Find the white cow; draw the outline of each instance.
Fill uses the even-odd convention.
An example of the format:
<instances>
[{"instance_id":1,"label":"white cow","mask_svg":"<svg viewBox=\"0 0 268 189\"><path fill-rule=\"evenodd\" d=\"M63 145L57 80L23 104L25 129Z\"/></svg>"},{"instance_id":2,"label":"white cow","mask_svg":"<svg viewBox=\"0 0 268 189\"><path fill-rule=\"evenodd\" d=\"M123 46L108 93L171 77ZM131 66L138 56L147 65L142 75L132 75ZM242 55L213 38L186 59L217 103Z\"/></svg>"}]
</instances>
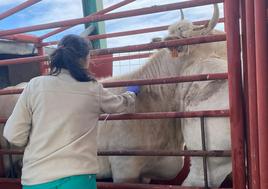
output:
<instances>
[{"instance_id":1,"label":"white cow","mask_svg":"<svg viewBox=\"0 0 268 189\"><path fill-rule=\"evenodd\" d=\"M99 126L99 149L122 149L159 150L163 149L170 150L182 150L183 144L180 127L174 119L164 119L160 120L152 120L112 121L102 122ZM170 179L175 177L181 169L183 164L183 159L180 157L125 157L112 156L102 158L101 160L107 163L100 163L100 165L107 165L101 169L101 173L106 173L100 177L106 176L112 176L115 182L143 182L144 178L155 179ZM175 110L174 96L176 88L175 84L169 85L156 85L142 86L140 94L137 96L136 105L136 112L150 112L171 111ZM149 79L162 77L175 76L177 72L176 64L171 64L172 58L167 49L162 49L153 55L145 65L135 72L119 77L109 78L103 81L131 80L134 79ZM116 88L112 91L118 94L123 92L125 88ZM105 136L105 140L101 138ZM111 165L111 169L107 168ZM106 170L112 170L109 172Z\"/></svg>"},{"instance_id":2,"label":"white cow","mask_svg":"<svg viewBox=\"0 0 268 189\"><path fill-rule=\"evenodd\" d=\"M222 73L227 72L226 49L226 42L216 42L208 44L187 45L174 48L170 48L171 53L174 57L174 61L178 64L179 75L187 76L191 75L213 73ZM177 88L175 97L177 106L177 111L193 111L208 110L229 109L228 93L228 84L226 80L221 81L192 82L179 84ZM230 135L230 131L229 118L205 118L205 129L207 150L231 150ZM218 5L214 4L214 16L207 25L201 26L195 26L190 22L186 20L182 20L174 24L169 27L169 34L166 40L179 39L202 35L222 33L213 29L218 21L219 15ZM211 187L219 186L227 175L231 172L231 159L228 157L214 158L208 158L208 182ZM186 145L189 150L202 150L200 120L199 118L189 118L185 119L181 119L183 137ZM194 156L191 160L190 172L183 184L185 186L201 186L204 184L203 163L202 159Z\"/></svg>"}]
</instances>

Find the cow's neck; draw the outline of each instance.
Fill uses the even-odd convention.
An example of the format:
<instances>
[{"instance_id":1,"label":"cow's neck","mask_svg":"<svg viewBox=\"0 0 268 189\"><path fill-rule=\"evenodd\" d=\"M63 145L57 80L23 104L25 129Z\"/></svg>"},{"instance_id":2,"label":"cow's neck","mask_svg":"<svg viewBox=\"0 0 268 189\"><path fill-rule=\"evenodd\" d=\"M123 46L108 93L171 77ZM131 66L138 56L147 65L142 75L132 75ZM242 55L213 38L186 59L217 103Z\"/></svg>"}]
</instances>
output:
<instances>
[{"instance_id":1,"label":"cow's neck","mask_svg":"<svg viewBox=\"0 0 268 189\"><path fill-rule=\"evenodd\" d=\"M125 80L146 79L154 79L164 77L168 77L178 75L176 71L176 68L173 63L169 52L167 49L161 49L152 55L149 59L142 67L137 70L133 72L128 73L124 75L108 78L102 81L110 81ZM158 96L161 98L170 98L167 96L171 96L171 94L175 92L174 86L170 85L144 85L146 86L142 86L143 91L153 96L153 95ZM121 89L121 93L123 90L125 89Z\"/></svg>"},{"instance_id":2,"label":"cow's neck","mask_svg":"<svg viewBox=\"0 0 268 189\"><path fill-rule=\"evenodd\" d=\"M177 60L179 63L180 69L179 67L180 72L179 75L200 74L194 70L199 70L195 67L206 66L201 63L207 61L204 61L210 58L215 58L226 59L226 49L225 42L217 42L215 43L207 43L189 46L189 53L186 53ZM185 70L193 70L193 72L191 73L185 72Z\"/></svg>"}]
</instances>

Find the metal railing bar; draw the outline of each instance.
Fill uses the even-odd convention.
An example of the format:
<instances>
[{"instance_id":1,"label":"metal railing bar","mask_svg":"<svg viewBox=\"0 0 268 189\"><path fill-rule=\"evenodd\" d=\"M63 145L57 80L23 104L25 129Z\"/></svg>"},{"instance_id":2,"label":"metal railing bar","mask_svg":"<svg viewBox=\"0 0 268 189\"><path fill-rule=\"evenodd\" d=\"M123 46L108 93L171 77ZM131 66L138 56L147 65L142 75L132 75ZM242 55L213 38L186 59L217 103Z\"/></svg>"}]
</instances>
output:
<instances>
[{"instance_id":1,"label":"metal railing bar","mask_svg":"<svg viewBox=\"0 0 268 189\"><path fill-rule=\"evenodd\" d=\"M98 21L109 20L128 17L137 16L148 14L156 13L160 12L186 8L200 6L217 3L221 3L224 1L222 0L190 0L192 1L187 1L183 2L170 4L155 6L144 8L127 11L117 12L118 13L113 13L102 15L95 15L91 17L85 18L72 19L63 21L47 23L48 24L43 24L25 27L23 27L15 29L4 30L0 31L0 36L10 35L15 34L28 32L41 30L60 27L73 26L80 24L94 22Z\"/></svg>"},{"instance_id":2,"label":"metal railing bar","mask_svg":"<svg viewBox=\"0 0 268 189\"><path fill-rule=\"evenodd\" d=\"M213 157L228 157L232 156L230 151L216 150L207 151L197 150L186 150L182 151L174 150L98 150L98 156L187 156L200 157L204 156ZM9 155L7 154L19 155L23 154L24 150L16 150L0 149L0 155Z\"/></svg>"}]
</instances>

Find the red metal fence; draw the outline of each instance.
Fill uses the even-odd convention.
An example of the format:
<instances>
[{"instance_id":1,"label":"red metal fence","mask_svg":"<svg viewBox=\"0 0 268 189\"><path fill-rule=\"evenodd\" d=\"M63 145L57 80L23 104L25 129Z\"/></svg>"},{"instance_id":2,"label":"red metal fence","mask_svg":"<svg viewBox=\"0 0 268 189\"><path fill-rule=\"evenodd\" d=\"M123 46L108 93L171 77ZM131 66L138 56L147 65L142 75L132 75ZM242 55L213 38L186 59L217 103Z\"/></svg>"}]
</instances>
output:
<instances>
[{"instance_id":1,"label":"red metal fence","mask_svg":"<svg viewBox=\"0 0 268 189\"><path fill-rule=\"evenodd\" d=\"M181 45L214 42L227 40L228 58L228 73L201 75L182 77L163 78L148 80L124 81L109 83L104 83L104 87L114 87L137 84L137 85L162 84L195 81L201 81L215 79L228 79L229 83L230 110L187 112L175 112L141 113L121 115L112 115L107 118L111 120L124 119L156 119L211 116L230 116L232 147L232 151L207 151L203 150L197 151L133 151L100 151L98 155L148 155L203 156L232 156L233 174L233 188L238 189L252 188L253 189L268 189L268 162L267 157L268 149L268 127L266 126L268 121L267 111L268 103L268 65L267 48L268 44L267 35L267 22L268 18L267 9L267 1L263 0L240 0L234 1L224 0L195 0L182 2L127 11L105 14L115 9L135 1L136 0L126 0L84 18L70 20L14 29L0 31L0 38L18 41L33 43L38 47L38 56L29 58L5 60L0 61L0 65L19 64L31 62L40 62L41 73L45 73L47 67L44 62L49 58L44 55L43 47L47 45L56 44L55 41L43 43L42 40L78 24L154 13L191 7L224 2L225 8L225 19L226 35L215 35L203 37L196 37L192 38L122 47L95 50L90 53L95 56L94 63L102 62L105 58L98 60L99 55L111 54L125 52L140 51ZM168 26L160 26L160 27L92 36L88 37L91 39L98 39L136 34L164 30ZM172 188L185 188L187 187L171 186L116 184L99 183L99 188L153 188L157 189ZM0 20L11 15L16 12L34 4L41 0L29 0L12 9L0 14ZM21 33L46 29L49 28L59 28L49 33L38 37ZM18 180L0 179L0 186L5 182L5 188L18 188ZM13 94L18 94L22 90L0 90L0 95ZM0 150L0 154L21 154L21 151L7 150ZM147 57L149 53L141 55L133 55L126 58L136 58ZM243 74L243 78L241 72L241 51L243 54ZM239 27L239 18L242 18L242 28ZM242 49L240 46L240 34L242 34ZM0 118L0 122L4 123L7 118ZM245 156L246 145L247 143L247 159ZM116 60L116 56L107 60ZM99 119L106 119L106 117L102 117ZM247 161L248 168L245 167ZM194 188L203 188L201 187L191 187Z\"/></svg>"}]
</instances>

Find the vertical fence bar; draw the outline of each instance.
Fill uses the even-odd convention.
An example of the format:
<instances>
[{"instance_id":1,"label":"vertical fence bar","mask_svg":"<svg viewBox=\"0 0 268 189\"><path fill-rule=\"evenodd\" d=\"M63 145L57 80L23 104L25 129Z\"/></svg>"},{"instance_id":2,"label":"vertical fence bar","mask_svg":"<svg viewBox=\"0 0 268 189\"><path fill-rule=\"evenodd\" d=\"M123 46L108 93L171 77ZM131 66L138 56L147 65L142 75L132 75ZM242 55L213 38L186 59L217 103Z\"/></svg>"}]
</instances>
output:
<instances>
[{"instance_id":1,"label":"vertical fence bar","mask_svg":"<svg viewBox=\"0 0 268 189\"><path fill-rule=\"evenodd\" d=\"M201 129L201 134L202 146L202 150L205 151L207 150L206 146L206 142L205 127L205 120L204 120L205 118L204 117L200 117ZM206 189L210 188L208 186L208 176L207 172L208 174L207 165L207 158L205 155L203 158L203 165L204 179L204 183L205 189Z\"/></svg>"},{"instance_id":2,"label":"vertical fence bar","mask_svg":"<svg viewBox=\"0 0 268 189\"><path fill-rule=\"evenodd\" d=\"M240 6L241 24L241 31L242 49L242 56L243 62L242 60L243 68L243 80L244 86L243 84L244 94L244 103L246 106L246 111L249 109L247 107L248 105L248 69L247 62L248 64L247 58L248 60L246 37L247 37L246 22L246 7L245 9L246 4L245 1L240 1ZM246 123L245 124L249 123L247 122L249 121L245 119ZM247 116L248 118L248 112L245 113L247 113L246 116L247 114L246 118Z\"/></svg>"},{"instance_id":3,"label":"vertical fence bar","mask_svg":"<svg viewBox=\"0 0 268 189\"><path fill-rule=\"evenodd\" d=\"M267 1L263 0L256 0L254 6L255 12L255 30L256 52L256 63L257 95L257 100L258 122L259 149L260 184L260 189L268 189L268 118L267 114L268 110L268 82L267 84L268 78L268 53L267 55L268 47L267 40L268 37L266 15Z\"/></svg>"},{"instance_id":4,"label":"vertical fence bar","mask_svg":"<svg viewBox=\"0 0 268 189\"><path fill-rule=\"evenodd\" d=\"M246 21L246 28L247 34L246 38L247 48L247 56L248 78L248 135L248 140L249 138L248 146L249 160L248 158L249 172L249 188L251 189L260 188L259 160L258 134L257 108L257 97L256 74L256 67L255 40L254 17L254 1L250 0L246 0L245 3L246 13L245 17Z\"/></svg>"},{"instance_id":5,"label":"vertical fence bar","mask_svg":"<svg viewBox=\"0 0 268 189\"><path fill-rule=\"evenodd\" d=\"M0 177L2 177L6 176L5 174L5 170L4 167L5 169L4 164L3 155L0 155ZM1 144L0 143L0 148L2 148Z\"/></svg>"},{"instance_id":6,"label":"vertical fence bar","mask_svg":"<svg viewBox=\"0 0 268 189\"><path fill-rule=\"evenodd\" d=\"M42 75L46 74L46 68L45 61L42 61L38 64L40 64L40 75ZM37 47L38 55L39 56L44 56L45 52L44 54L44 47L40 46Z\"/></svg>"},{"instance_id":7,"label":"vertical fence bar","mask_svg":"<svg viewBox=\"0 0 268 189\"><path fill-rule=\"evenodd\" d=\"M224 5L225 11L225 22L227 37L228 68L229 95L230 113L231 138L232 142L232 159L233 181L233 188L238 189L245 189L246 187L245 165L244 138L244 126L242 92L241 62L240 55L241 55L240 44L240 39L239 16L239 1L227 0Z\"/></svg>"},{"instance_id":8,"label":"vertical fence bar","mask_svg":"<svg viewBox=\"0 0 268 189\"><path fill-rule=\"evenodd\" d=\"M8 175L12 178L15 178L16 177L14 165L13 156L12 154L8 154L7 157L8 155L8 159L10 166L10 171L9 169L10 173L9 174L11 175ZM10 151L11 149L11 144L7 141L6 140L7 146L7 147Z\"/></svg>"},{"instance_id":9,"label":"vertical fence bar","mask_svg":"<svg viewBox=\"0 0 268 189\"><path fill-rule=\"evenodd\" d=\"M240 0L240 11L241 25L241 29L242 53L242 57L243 61L242 62L243 72L242 76L243 84L243 94L244 114L245 133L246 149L246 154L245 152L247 162L246 171L246 173L249 173L251 168L251 162L249 161L250 157L250 148L247 147L251 146L249 144L249 126L248 128L249 120L249 108L248 84L249 83L248 78L248 65L247 43L247 39L246 41L247 36L247 32L246 28L247 24L246 19L246 4L244 0L242 1ZM250 177L247 177L246 182L247 186L249 183Z\"/></svg>"}]
</instances>

